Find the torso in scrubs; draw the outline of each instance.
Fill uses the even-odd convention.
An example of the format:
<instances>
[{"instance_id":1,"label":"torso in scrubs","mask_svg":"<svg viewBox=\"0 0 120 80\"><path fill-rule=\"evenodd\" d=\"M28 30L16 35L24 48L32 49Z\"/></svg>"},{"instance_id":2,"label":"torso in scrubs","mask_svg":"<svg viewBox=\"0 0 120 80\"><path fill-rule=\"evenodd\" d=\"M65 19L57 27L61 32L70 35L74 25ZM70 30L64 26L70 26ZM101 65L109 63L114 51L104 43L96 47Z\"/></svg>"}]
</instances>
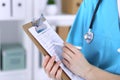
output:
<instances>
[{"instance_id":1,"label":"torso in scrubs","mask_svg":"<svg viewBox=\"0 0 120 80\"><path fill-rule=\"evenodd\" d=\"M85 41L84 36L88 31L89 27L96 5L98 1L99 0L83 0L83 2L78 12L74 23L72 27L71 28L70 32L68 36L67 41L75 46L81 46L82 48L81 52L83 53L85 57L88 61L91 64L109 72L110 72L114 74L120 74L120 20L118 12L117 0L102 0L102 1L97 11L95 19L93 26L92 31L94 34L94 38L90 44L89 42L89 44Z\"/></svg>"}]
</instances>

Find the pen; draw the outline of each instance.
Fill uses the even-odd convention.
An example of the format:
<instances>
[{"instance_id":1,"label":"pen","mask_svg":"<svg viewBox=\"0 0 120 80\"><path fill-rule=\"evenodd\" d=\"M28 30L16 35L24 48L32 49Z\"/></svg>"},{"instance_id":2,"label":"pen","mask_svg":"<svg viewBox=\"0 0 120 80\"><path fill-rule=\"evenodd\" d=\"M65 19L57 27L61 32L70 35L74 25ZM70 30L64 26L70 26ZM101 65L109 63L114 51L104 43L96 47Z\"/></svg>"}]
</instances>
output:
<instances>
[{"instance_id":1,"label":"pen","mask_svg":"<svg viewBox=\"0 0 120 80\"><path fill-rule=\"evenodd\" d=\"M54 43L52 44L57 45L62 47L65 46L61 43Z\"/></svg>"},{"instance_id":2,"label":"pen","mask_svg":"<svg viewBox=\"0 0 120 80\"><path fill-rule=\"evenodd\" d=\"M79 46L74 46L78 49L81 50L83 48Z\"/></svg>"},{"instance_id":3,"label":"pen","mask_svg":"<svg viewBox=\"0 0 120 80\"><path fill-rule=\"evenodd\" d=\"M65 46L61 43L52 43L55 45L62 46L62 47ZM80 50L83 48L79 46L78 46L73 46Z\"/></svg>"}]
</instances>

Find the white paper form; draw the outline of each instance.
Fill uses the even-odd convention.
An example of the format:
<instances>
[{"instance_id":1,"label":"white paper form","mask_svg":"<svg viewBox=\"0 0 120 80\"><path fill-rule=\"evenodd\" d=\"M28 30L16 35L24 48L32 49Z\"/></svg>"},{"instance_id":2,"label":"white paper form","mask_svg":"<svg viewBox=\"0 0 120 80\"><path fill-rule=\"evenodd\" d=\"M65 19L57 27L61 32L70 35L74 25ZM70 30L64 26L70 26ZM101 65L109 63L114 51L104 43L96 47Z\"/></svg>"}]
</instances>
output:
<instances>
[{"instance_id":1,"label":"white paper form","mask_svg":"<svg viewBox=\"0 0 120 80\"><path fill-rule=\"evenodd\" d=\"M42 29L38 32L36 32L36 28L34 26L30 28L29 29L30 32L35 38L43 47L50 55L51 56L56 56L56 61L62 60L62 47L64 46L59 46L54 44L56 43L60 43L59 44L63 45L63 41L64 42L58 35L51 27L46 20L44 23L44 28L40 28ZM71 71L66 68L62 62L60 66L64 71L71 79L72 80L84 80L78 76L74 75Z\"/></svg>"}]
</instances>

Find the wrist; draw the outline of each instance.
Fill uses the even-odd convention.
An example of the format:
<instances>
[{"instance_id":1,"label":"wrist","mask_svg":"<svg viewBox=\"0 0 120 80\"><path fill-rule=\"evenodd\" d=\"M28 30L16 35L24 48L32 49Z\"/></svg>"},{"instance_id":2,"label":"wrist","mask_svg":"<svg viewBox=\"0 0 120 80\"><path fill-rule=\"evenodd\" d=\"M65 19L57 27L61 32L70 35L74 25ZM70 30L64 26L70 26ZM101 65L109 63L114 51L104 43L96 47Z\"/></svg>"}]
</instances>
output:
<instances>
[{"instance_id":1,"label":"wrist","mask_svg":"<svg viewBox=\"0 0 120 80\"><path fill-rule=\"evenodd\" d=\"M92 65L90 65L88 69L84 74L84 77L82 77L86 80L88 80L88 75L89 77L90 73L91 75L94 70L96 68Z\"/></svg>"}]
</instances>

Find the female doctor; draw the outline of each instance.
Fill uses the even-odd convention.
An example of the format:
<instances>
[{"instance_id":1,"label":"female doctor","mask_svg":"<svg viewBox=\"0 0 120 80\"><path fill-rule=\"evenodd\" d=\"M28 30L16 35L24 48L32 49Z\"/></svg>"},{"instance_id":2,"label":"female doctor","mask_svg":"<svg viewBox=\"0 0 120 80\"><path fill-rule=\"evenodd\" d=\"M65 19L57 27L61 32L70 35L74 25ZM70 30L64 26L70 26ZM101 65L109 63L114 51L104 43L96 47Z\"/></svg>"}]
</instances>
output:
<instances>
[{"instance_id":1,"label":"female doctor","mask_svg":"<svg viewBox=\"0 0 120 80\"><path fill-rule=\"evenodd\" d=\"M68 69L69 69L75 74L85 79L86 80L120 80L120 0L83 0L83 2L78 12L74 23L71 29L67 39L67 42L64 43L64 46L62 55L64 59L62 61ZM61 80L61 76L62 70L59 66L61 62L60 61L55 64L53 64L55 60L55 56L54 56L51 58L47 56L46 55L44 62L43 61L43 66L46 72L49 76L49 77L53 78L57 80ZM83 48L80 50L73 46L80 46Z\"/></svg>"}]
</instances>

